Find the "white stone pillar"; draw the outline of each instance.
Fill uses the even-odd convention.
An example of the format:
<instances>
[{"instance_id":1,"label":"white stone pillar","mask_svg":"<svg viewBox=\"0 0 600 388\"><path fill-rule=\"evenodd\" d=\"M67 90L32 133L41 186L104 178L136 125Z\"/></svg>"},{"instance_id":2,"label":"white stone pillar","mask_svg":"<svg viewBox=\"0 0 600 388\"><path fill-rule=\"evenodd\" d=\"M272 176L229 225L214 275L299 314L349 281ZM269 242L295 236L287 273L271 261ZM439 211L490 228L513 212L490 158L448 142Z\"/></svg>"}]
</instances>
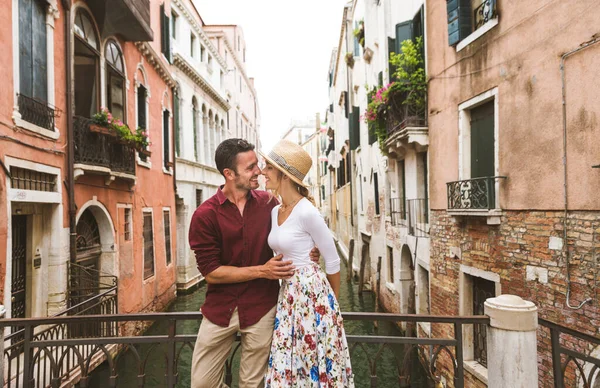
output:
<instances>
[{"instance_id":1,"label":"white stone pillar","mask_svg":"<svg viewBox=\"0 0 600 388\"><path fill-rule=\"evenodd\" d=\"M524 300L520 297L515 295L501 295L494 298L488 298L484 304L484 313L490 317L490 324L487 328L488 385L488 387L501 388L538 388L537 341L537 335L536 331L538 324L537 308L532 302Z\"/></svg>"}]
</instances>

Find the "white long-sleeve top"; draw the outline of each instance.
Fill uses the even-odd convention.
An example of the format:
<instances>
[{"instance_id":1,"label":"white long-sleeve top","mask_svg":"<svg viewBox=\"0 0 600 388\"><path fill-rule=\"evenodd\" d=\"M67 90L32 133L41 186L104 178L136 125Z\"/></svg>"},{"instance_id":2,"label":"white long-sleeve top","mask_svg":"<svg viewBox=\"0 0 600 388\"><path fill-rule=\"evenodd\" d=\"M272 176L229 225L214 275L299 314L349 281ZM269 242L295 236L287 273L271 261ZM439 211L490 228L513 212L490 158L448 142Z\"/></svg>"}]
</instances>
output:
<instances>
[{"instance_id":1,"label":"white long-sleeve top","mask_svg":"<svg viewBox=\"0 0 600 388\"><path fill-rule=\"evenodd\" d=\"M332 235L317 208L306 198L302 198L295 206L286 220L278 226L278 215L280 204L272 209L272 227L268 239L269 244L276 254L283 254L283 260L291 260L296 268L312 264L309 254L316 244L325 261L326 274L334 274L340 271L340 259L336 249Z\"/></svg>"}]
</instances>

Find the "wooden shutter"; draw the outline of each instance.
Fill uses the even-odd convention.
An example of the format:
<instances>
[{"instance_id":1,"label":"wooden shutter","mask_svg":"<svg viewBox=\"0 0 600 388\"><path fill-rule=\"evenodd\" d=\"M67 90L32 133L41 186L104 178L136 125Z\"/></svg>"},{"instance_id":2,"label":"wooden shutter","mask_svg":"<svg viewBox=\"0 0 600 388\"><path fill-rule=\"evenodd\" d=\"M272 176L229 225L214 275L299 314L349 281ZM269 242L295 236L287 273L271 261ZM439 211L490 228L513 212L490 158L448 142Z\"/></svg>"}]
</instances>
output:
<instances>
[{"instance_id":1,"label":"wooden shutter","mask_svg":"<svg viewBox=\"0 0 600 388\"><path fill-rule=\"evenodd\" d=\"M171 61L170 38L171 40L170 27L170 18L166 15L165 10L164 3L160 9L161 33L161 51L170 63Z\"/></svg>"},{"instance_id":2,"label":"wooden shutter","mask_svg":"<svg viewBox=\"0 0 600 388\"><path fill-rule=\"evenodd\" d=\"M174 132L176 152L176 156L180 156L181 154L180 134L179 109L179 103L180 103L178 94L176 94L174 100Z\"/></svg>"},{"instance_id":3,"label":"wooden shutter","mask_svg":"<svg viewBox=\"0 0 600 388\"><path fill-rule=\"evenodd\" d=\"M471 33L472 29L471 4L471 0L448 0L447 3L448 27L448 41L450 46L453 46L457 44Z\"/></svg>"},{"instance_id":4,"label":"wooden shutter","mask_svg":"<svg viewBox=\"0 0 600 388\"><path fill-rule=\"evenodd\" d=\"M29 97L33 97L47 102L47 55L46 32L46 11L45 4L37 0L19 0L19 49L20 93Z\"/></svg>"},{"instance_id":5,"label":"wooden shutter","mask_svg":"<svg viewBox=\"0 0 600 388\"><path fill-rule=\"evenodd\" d=\"M494 156L494 100L471 110L471 178L488 177L494 176L495 169Z\"/></svg>"},{"instance_id":6,"label":"wooden shutter","mask_svg":"<svg viewBox=\"0 0 600 388\"><path fill-rule=\"evenodd\" d=\"M170 157L170 116L168 110L163 110L163 142L164 162L164 166L167 170L169 169Z\"/></svg>"},{"instance_id":7,"label":"wooden shutter","mask_svg":"<svg viewBox=\"0 0 600 388\"><path fill-rule=\"evenodd\" d=\"M374 196L375 208L375 214L378 215L380 214L379 197L378 177L377 173L373 173Z\"/></svg>"},{"instance_id":8,"label":"wooden shutter","mask_svg":"<svg viewBox=\"0 0 600 388\"><path fill-rule=\"evenodd\" d=\"M378 85L380 89L383 85L383 72L379 72L378 75Z\"/></svg>"},{"instance_id":9,"label":"wooden shutter","mask_svg":"<svg viewBox=\"0 0 600 388\"><path fill-rule=\"evenodd\" d=\"M401 50L402 44L405 40L413 40L413 22L414 21L410 20L396 24L395 52L400 54Z\"/></svg>"},{"instance_id":10,"label":"wooden shutter","mask_svg":"<svg viewBox=\"0 0 600 388\"><path fill-rule=\"evenodd\" d=\"M138 118L137 123L138 127L146 129L147 124L146 123L146 88L140 85L138 88L137 99L137 110L138 108L137 117Z\"/></svg>"},{"instance_id":11,"label":"wooden shutter","mask_svg":"<svg viewBox=\"0 0 600 388\"><path fill-rule=\"evenodd\" d=\"M348 93L346 90L344 93L344 99L345 113L345 117L348 118L349 118L350 109L349 102L349 98Z\"/></svg>"},{"instance_id":12,"label":"wooden shutter","mask_svg":"<svg viewBox=\"0 0 600 388\"><path fill-rule=\"evenodd\" d=\"M359 111L359 107L353 106L350 114L349 121L349 133L350 149L355 150L360 144L360 125L359 118L360 114Z\"/></svg>"},{"instance_id":13,"label":"wooden shutter","mask_svg":"<svg viewBox=\"0 0 600 388\"><path fill-rule=\"evenodd\" d=\"M20 82L20 93L33 98L33 55L32 50L33 46L32 41L32 14L33 0L19 0L19 60Z\"/></svg>"},{"instance_id":14,"label":"wooden shutter","mask_svg":"<svg viewBox=\"0 0 600 388\"><path fill-rule=\"evenodd\" d=\"M394 73L396 72L396 67L392 65L391 61L391 57L394 52L398 53L399 52L395 51L396 47L396 39L393 39L388 37L388 64L389 78L390 82L395 81Z\"/></svg>"}]
</instances>

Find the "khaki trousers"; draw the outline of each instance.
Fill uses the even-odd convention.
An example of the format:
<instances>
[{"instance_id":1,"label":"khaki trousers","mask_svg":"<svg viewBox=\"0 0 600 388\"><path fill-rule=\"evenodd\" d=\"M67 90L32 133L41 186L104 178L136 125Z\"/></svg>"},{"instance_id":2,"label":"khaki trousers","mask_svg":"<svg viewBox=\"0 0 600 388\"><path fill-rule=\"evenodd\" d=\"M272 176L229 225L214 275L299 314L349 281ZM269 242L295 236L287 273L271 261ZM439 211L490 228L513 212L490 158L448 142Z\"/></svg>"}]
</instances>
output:
<instances>
[{"instance_id":1,"label":"khaki trousers","mask_svg":"<svg viewBox=\"0 0 600 388\"><path fill-rule=\"evenodd\" d=\"M231 352L236 333L241 332L241 358L239 374L239 388L256 388L262 385L267 366L274 327L274 321L277 307L273 307L260 321L253 325L244 329L240 329L237 307L234 311L228 327L222 327L214 324L204 317L199 330L193 354L191 373L191 388L223 388L228 386L223 381L225 371L224 365Z\"/></svg>"}]
</instances>

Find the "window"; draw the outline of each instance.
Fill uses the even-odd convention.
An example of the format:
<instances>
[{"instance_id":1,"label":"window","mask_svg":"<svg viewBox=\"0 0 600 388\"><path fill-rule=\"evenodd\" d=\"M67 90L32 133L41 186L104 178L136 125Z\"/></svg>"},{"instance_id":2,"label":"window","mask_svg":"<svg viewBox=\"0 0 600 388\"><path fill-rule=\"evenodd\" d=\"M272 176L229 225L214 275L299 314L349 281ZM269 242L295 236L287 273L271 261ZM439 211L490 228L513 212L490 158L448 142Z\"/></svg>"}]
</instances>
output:
<instances>
[{"instance_id":1,"label":"window","mask_svg":"<svg viewBox=\"0 0 600 388\"><path fill-rule=\"evenodd\" d=\"M196 49L195 51L196 45L196 38L194 34L192 33L191 32L190 39L190 56L195 59L196 57ZM203 54L203 48L201 44L201 55L200 60L202 60Z\"/></svg>"},{"instance_id":2,"label":"window","mask_svg":"<svg viewBox=\"0 0 600 388\"><path fill-rule=\"evenodd\" d=\"M143 129L147 129L146 101L147 97L147 89L142 85L137 86L137 126ZM139 153L139 159L145 162L147 161L147 155Z\"/></svg>"},{"instance_id":3,"label":"window","mask_svg":"<svg viewBox=\"0 0 600 388\"><path fill-rule=\"evenodd\" d=\"M143 212L143 237L144 257L144 280L154 276L154 257L153 234L153 227L152 212Z\"/></svg>"},{"instance_id":4,"label":"window","mask_svg":"<svg viewBox=\"0 0 600 388\"><path fill-rule=\"evenodd\" d=\"M212 70L213 63L212 58L212 56L210 55L208 55L207 66L208 64L208 69L211 70Z\"/></svg>"},{"instance_id":5,"label":"window","mask_svg":"<svg viewBox=\"0 0 600 388\"><path fill-rule=\"evenodd\" d=\"M203 201L203 193L202 189L196 189L196 208L198 208L201 204Z\"/></svg>"},{"instance_id":6,"label":"window","mask_svg":"<svg viewBox=\"0 0 600 388\"><path fill-rule=\"evenodd\" d=\"M165 241L166 263L168 265L172 262L171 242L171 228L170 211L164 209L163 214L164 235Z\"/></svg>"},{"instance_id":7,"label":"window","mask_svg":"<svg viewBox=\"0 0 600 388\"><path fill-rule=\"evenodd\" d=\"M243 52L243 61L245 64L246 60L246 50L244 47Z\"/></svg>"},{"instance_id":8,"label":"window","mask_svg":"<svg viewBox=\"0 0 600 388\"><path fill-rule=\"evenodd\" d=\"M54 130L54 110L48 106L48 75L46 25L46 12L47 4L40 0L19 0L19 82L18 108L23 120L49 130Z\"/></svg>"},{"instance_id":9,"label":"window","mask_svg":"<svg viewBox=\"0 0 600 388\"><path fill-rule=\"evenodd\" d=\"M378 215L380 214L379 197L378 177L377 173L373 173L374 196L375 210L375 214Z\"/></svg>"},{"instance_id":10,"label":"window","mask_svg":"<svg viewBox=\"0 0 600 388\"><path fill-rule=\"evenodd\" d=\"M49 192L57 192L57 175L24 168L13 166L10 167L11 183L11 188L13 189L38 191Z\"/></svg>"},{"instance_id":11,"label":"window","mask_svg":"<svg viewBox=\"0 0 600 388\"><path fill-rule=\"evenodd\" d=\"M496 0L451 0L447 2L448 26L448 42L450 46L456 45L472 34L472 33L485 26L488 22L493 21L497 24L497 15ZM493 24L488 27L493 27Z\"/></svg>"},{"instance_id":12,"label":"window","mask_svg":"<svg viewBox=\"0 0 600 388\"><path fill-rule=\"evenodd\" d=\"M170 28L171 25L169 16L165 13L165 9L164 4L160 6L161 28L161 51L169 63L171 62L171 54L170 41L171 37Z\"/></svg>"},{"instance_id":13,"label":"window","mask_svg":"<svg viewBox=\"0 0 600 388\"><path fill-rule=\"evenodd\" d=\"M126 241L130 241L131 239L131 231L132 227L131 216L131 208L125 208L124 211L124 229L123 227L124 235L124 240Z\"/></svg>"},{"instance_id":14,"label":"window","mask_svg":"<svg viewBox=\"0 0 600 388\"><path fill-rule=\"evenodd\" d=\"M205 59L205 48L201 43L200 48L200 61L202 61L202 63Z\"/></svg>"},{"instance_id":15,"label":"window","mask_svg":"<svg viewBox=\"0 0 600 388\"><path fill-rule=\"evenodd\" d=\"M93 24L88 14L83 9L79 8L75 17L74 34L75 32L74 53L74 92L75 115L85 117L89 117L98 112L99 108L99 42Z\"/></svg>"},{"instance_id":16,"label":"window","mask_svg":"<svg viewBox=\"0 0 600 388\"><path fill-rule=\"evenodd\" d=\"M360 108L356 106L353 106L349 116L349 124L350 150L356 150L360 145Z\"/></svg>"},{"instance_id":17,"label":"window","mask_svg":"<svg viewBox=\"0 0 600 388\"><path fill-rule=\"evenodd\" d=\"M166 108L163 112L163 155L164 169L169 170L171 166L170 153L170 113Z\"/></svg>"},{"instance_id":18,"label":"window","mask_svg":"<svg viewBox=\"0 0 600 388\"><path fill-rule=\"evenodd\" d=\"M179 113L180 105L180 100L179 93L176 89L175 93L174 104L174 127L175 145L175 149L176 155L178 158L181 154L181 142L180 135L181 137L180 124L180 111Z\"/></svg>"},{"instance_id":19,"label":"window","mask_svg":"<svg viewBox=\"0 0 600 388\"><path fill-rule=\"evenodd\" d=\"M388 282L390 283L394 283L394 267L393 248L388 246L387 247L388 270Z\"/></svg>"},{"instance_id":20,"label":"window","mask_svg":"<svg viewBox=\"0 0 600 388\"><path fill-rule=\"evenodd\" d=\"M398 160L397 163L397 190L399 201L398 207L399 215L402 220L406 220L406 179L405 172L406 174L405 160Z\"/></svg>"},{"instance_id":21,"label":"window","mask_svg":"<svg viewBox=\"0 0 600 388\"><path fill-rule=\"evenodd\" d=\"M107 80L106 84L107 90L106 94L107 98L107 106L114 118L118 118L125 122L125 89L125 81L123 59L122 52L114 41L109 41L105 50L105 55L107 66Z\"/></svg>"},{"instance_id":22,"label":"window","mask_svg":"<svg viewBox=\"0 0 600 388\"><path fill-rule=\"evenodd\" d=\"M172 12L171 15L171 36L174 41L177 37L177 21L178 17L176 13Z\"/></svg>"},{"instance_id":23,"label":"window","mask_svg":"<svg viewBox=\"0 0 600 388\"><path fill-rule=\"evenodd\" d=\"M194 156L194 160L199 162L199 154L198 150L199 150L198 122L198 117L199 113L198 110L197 101L195 97L193 97L192 102L192 122L193 136Z\"/></svg>"},{"instance_id":24,"label":"window","mask_svg":"<svg viewBox=\"0 0 600 388\"><path fill-rule=\"evenodd\" d=\"M357 57L360 56L360 45L359 41L358 36L354 35L353 43L353 56ZM354 30L356 31L359 27L359 23L358 21L354 21Z\"/></svg>"}]
</instances>

